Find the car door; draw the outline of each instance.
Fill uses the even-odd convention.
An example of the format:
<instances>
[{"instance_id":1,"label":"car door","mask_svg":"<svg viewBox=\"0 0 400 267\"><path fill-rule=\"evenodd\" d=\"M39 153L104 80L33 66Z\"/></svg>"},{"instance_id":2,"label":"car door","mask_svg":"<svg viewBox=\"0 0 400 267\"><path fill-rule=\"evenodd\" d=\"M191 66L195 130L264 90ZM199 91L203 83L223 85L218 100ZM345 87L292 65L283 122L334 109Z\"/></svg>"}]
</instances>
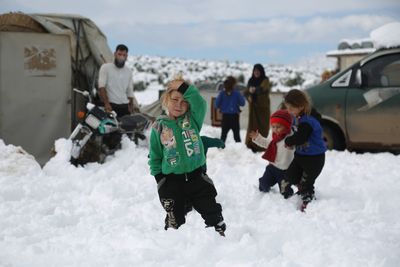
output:
<instances>
[{"instance_id":1,"label":"car door","mask_svg":"<svg viewBox=\"0 0 400 267\"><path fill-rule=\"evenodd\" d=\"M361 86L353 86L348 89L346 100L346 125L348 137L348 141L353 147L378 149L381 148L389 148L395 145L400 146L400 53L392 53L377 57L363 64L358 72L361 76Z\"/></svg>"}]
</instances>

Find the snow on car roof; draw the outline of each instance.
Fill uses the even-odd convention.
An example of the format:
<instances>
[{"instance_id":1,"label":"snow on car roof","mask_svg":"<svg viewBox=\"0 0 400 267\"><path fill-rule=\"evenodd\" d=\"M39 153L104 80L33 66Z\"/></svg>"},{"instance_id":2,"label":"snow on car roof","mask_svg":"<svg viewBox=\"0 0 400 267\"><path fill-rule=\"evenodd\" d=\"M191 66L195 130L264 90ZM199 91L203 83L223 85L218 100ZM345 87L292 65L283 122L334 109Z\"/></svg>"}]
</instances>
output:
<instances>
[{"instance_id":1,"label":"snow on car roof","mask_svg":"<svg viewBox=\"0 0 400 267\"><path fill-rule=\"evenodd\" d=\"M372 40L376 49L383 48L399 47L400 45L400 22L391 22L374 30L370 33L370 37Z\"/></svg>"}]
</instances>

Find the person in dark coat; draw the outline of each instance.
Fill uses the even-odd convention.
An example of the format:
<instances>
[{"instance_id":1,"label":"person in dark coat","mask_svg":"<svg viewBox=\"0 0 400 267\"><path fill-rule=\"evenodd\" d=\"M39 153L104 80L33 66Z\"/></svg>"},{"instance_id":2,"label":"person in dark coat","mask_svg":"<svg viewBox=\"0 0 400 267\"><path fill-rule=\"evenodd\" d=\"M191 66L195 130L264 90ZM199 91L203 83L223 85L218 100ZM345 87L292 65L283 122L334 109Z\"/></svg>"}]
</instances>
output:
<instances>
[{"instance_id":1,"label":"person in dark coat","mask_svg":"<svg viewBox=\"0 0 400 267\"><path fill-rule=\"evenodd\" d=\"M255 64L254 66L252 75L248 82L247 87L245 92L245 96L249 103L249 116L248 125L245 143L247 147L251 149L254 152L260 151L264 151L264 148L260 147L254 143L249 135L250 132L258 130L262 136L268 136L269 132L269 122L265 118L270 118L270 101L269 94L271 89L271 85L269 79L265 74L265 70L261 64Z\"/></svg>"},{"instance_id":2,"label":"person in dark coat","mask_svg":"<svg viewBox=\"0 0 400 267\"><path fill-rule=\"evenodd\" d=\"M215 104L215 108L219 109L223 115L222 120L221 129L222 127L221 135L221 139L224 143L227 137L227 133L232 129L235 142L241 142L240 133L240 123L239 125L240 107L245 105L245 100L241 93L234 88L236 84L236 80L233 76L228 76L224 83L224 88L220 92L217 97Z\"/></svg>"}]
</instances>

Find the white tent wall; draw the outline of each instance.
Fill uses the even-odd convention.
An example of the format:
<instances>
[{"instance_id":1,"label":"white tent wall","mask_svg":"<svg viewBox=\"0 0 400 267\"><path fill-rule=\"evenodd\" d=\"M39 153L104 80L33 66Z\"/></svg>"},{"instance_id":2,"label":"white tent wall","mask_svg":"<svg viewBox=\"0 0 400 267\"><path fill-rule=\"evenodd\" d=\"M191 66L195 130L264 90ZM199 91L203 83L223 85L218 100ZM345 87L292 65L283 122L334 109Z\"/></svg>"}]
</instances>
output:
<instances>
[{"instance_id":1,"label":"white tent wall","mask_svg":"<svg viewBox=\"0 0 400 267\"><path fill-rule=\"evenodd\" d=\"M44 29L50 33L60 35L69 35L71 54L71 65L73 73L72 82L72 87L82 90L90 91L97 86L98 72L101 65L107 62L112 62L113 58L113 54L108 46L106 37L96 25L89 19L78 15L58 14L29 14L29 16L41 25ZM82 109L85 100L79 95L73 93L71 102L72 104L72 120L71 127L75 127L76 123L75 114Z\"/></svg>"},{"instance_id":2,"label":"white tent wall","mask_svg":"<svg viewBox=\"0 0 400 267\"><path fill-rule=\"evenodd\" d=\"M106 37L96 25L90 20L84 17L77 15L44 14L30 14L29 16L39 23L50 33L62 35L68 35L70 38L70 44L72 60L73 64L84 64L84 73L89 77L93 75L94 69L96 69L104 63L113 61L113 54L108 46Z\"/></svg>"},{"instance_id":3,"label":"white tent wall","mask_svg":"<svg viewBox=\"0 0 400 267\"><path fill-rule=\"evenodd\" d=\"M71 121L71 106L70 102L71 96L71 60L68 36L38 33L0 32L0 138L7 143L21 146L29 153L33 154L42 165L49 157L51 148L54 140L68 134L70 130L69 122Z\"/></svg>"},{"instance_id":4,"label":"white tent wall","mask_svg":"<svg viewBox=\"0 0 400 267\"><path fill-rule=\"evenodd\" d=\"M73 93L72 88L90 91L97 86L98 72L101 65L106 62L112 62L113 54L107 43L106 37L90 19L78 15L6 13L8 14L0 14L1 53L0 60L0 136L6 143L21 146L35 157L42 165L51 157L50 150L55 140L61 137L68 137L72 129L77 123L75 114L84 108L85 100L82 96ZM51 73L42 72L37 75L28 74L24 67L24 55L26 47L49 48L54 48L56 67L52 69ZM22 39L18 41L14 40L17 36Z\"/></svg>"}]
</instances>

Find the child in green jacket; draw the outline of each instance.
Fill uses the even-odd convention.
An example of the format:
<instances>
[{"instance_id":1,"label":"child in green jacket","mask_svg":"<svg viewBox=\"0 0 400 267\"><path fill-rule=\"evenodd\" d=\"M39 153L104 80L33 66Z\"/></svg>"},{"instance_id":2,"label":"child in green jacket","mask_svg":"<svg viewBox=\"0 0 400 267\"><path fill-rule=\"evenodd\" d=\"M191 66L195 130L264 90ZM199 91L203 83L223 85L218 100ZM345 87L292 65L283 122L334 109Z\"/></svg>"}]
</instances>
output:
<instances>
[{"instance_id":1,"label":"child in green jacket","mask_svg":"<svg viewBox=\"0 0 400 267\"><path fill-rule=\"evenodd\" d=\"M223 235L226 228L223 218L221 205L215 199L217 192L212 181L203 171L202 167L205 163L204 147L199 134L206 114L206 102L201 96L197 88L186 83L181 79L176 79L169 83L168 88L162 99L162 105L168 115L162 115L158 117L152 127L150 142L149 164L151 173L156 179L160 201L167 214L165 221L165 229L171 228L178 229L185 221L185 204L188 199L205 221L205 225L215 227L216 231Z\"/></svg>"}]
</instances>

